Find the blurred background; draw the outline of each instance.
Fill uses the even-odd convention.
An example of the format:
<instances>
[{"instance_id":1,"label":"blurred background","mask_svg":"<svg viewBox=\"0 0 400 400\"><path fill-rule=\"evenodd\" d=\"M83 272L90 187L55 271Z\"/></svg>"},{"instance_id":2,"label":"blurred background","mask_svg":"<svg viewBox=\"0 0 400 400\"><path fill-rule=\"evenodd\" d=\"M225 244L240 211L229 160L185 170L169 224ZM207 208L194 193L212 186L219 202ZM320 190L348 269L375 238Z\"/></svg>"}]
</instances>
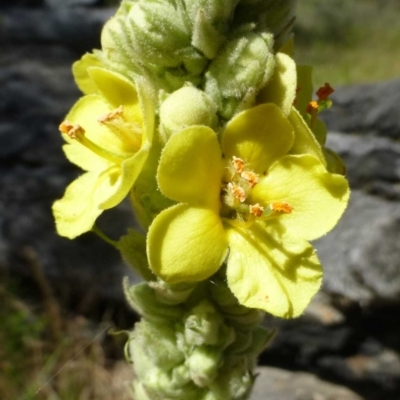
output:
<instances>
[{"instance_id":1,"label":"blurred background","mask_svg":"<svg viewBox=\"0 0 400 400\"><path fill-rule=\"evenodd\" d=\"M80 94L73 82L70 65L86 52L98 47L101 27L115 11L118 1L72 0L0 0L0 399L81 400L129 399L128 384L132 377L131 367L123 361L124 334L112 335L109 331L130 328L137 319L125 302L121 288L121 278L128 275L133 283L138 279L123 263L115 250L90 232L73 241L56 236L50 205L62 196L66 187L80 172L64 159L58 125ZM287 322L267 317L265 325L279 328L274 342L262 355L264 390L257 390L254 399L299 400L335 399L400 400L400 216L400 0L299 0L295 34L297 63L314 65L315 89L328 81L336 90L332 97L334 106L322 114L330 132L328 143L346 161L348 177L353 190L350 205L343 219L335 230L315 244L325 269L324 287L301 318ZM100 224L111 237L118 237L126 227L134 224L127 203L101 217ZM328 397L315 397L317 393L330 393Z\"/></svg>"}]
</instances>

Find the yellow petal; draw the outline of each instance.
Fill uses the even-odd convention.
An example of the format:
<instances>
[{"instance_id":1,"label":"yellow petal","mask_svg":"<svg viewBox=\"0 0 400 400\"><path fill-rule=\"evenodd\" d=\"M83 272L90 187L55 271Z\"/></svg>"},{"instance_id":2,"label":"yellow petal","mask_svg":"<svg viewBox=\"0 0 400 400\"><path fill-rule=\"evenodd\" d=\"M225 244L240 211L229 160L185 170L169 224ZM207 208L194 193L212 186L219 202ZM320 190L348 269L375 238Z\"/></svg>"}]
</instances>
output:
<instances>
[{"instance_id":1,"label":"yellow petal","mask_svg":"<svg viewBox=\"0 0 400 400\"><path fill-rule=\"evenodd\" d=\"M228 229L230 252L227 264L227 273L228 285L241 304L247 307L262 309L278 317L289 318L297 317L301 314L320 287L322 279L322 270L318 259L312 246L301 240L292 240L282 231L267 229L256 223L247 230Z\"/></svg>"},{"instance_id":2,"label":"yellow petal","mask_svg":"<svg viewBox=\"0 0 400 400\"><path fill-rule=\"evenodd\" d=\"M132 121L136 120L142 122L142 111L141 111L137 92L134 84L123 76L119 74L103 68L93 67L88 70L89 75L93 80L97 86L103 98L110 104L112 108L117 108L123 104L124 110L124 114L128 120Z\"/></svg>"},{"instance_id":3,"label":"yellow petal","mask_svg":"<svg viewBox=\"0 0 400 400\"><path fill-rule=\"evenodd\" d=\"M95 93L98 92L98 88L88 73L88 68L96 66L97 67L101 67L103 66L100 60L92 53L87 53L82 56L82 58L74 63L72 67L73 74L77 85L81 91L85 94Z\"/></svg>"},{"instance_id":4,"label":"yellow petal","mask_svg":"<svg viewBox=\"0 0 400 400\"><path fill-rule=\"evenodd\" d=\"M148 80L144 77L141 77L136 80L136 87L138 94L141 111L143 122L143 127L142 131L143 139L143 143L147 142L151 143L153 142L153 138L155 126L155 106L157 103L157 93L152 86Z\"/></svg>"},{"instance_id":5,"label":"yellow petal","mask_svg":"<svg viewBox=\"0 0 400 400\"><path fill-rule=\"evenodd\" d=\"M181 203L161 212L155 219L149 229L147 244L147 250L150 267L157 276L169 283L201 281L209 277L217 271L226 257L228 248L226 234L218 214L210 210L190 207Z\"/></svg>"},{"instance_id":6,"label":"yellow petal","mask_svg":"<svg viewBox=\"0 0 400 400\"><path fill-rule=\"evenodd\" d=\"M296 96L297 82L296 65L292 58L283 53L277 53L275 58L276 62L276 66L272 77L268 82L266 86L260 90L257 96L257 103L267 103L271 102L277 105L286 116L288 116L293 105Z\"/></svg>"},{"instance_id":7,"label":"yellow petal","mask_svg":"<svg viewBox=\"0 0 400 400\"><path fill-rule=\"evenodd\" d=\"M289 120L293 127L295 131L295 137L293 145L290 151L291 154L309 154L313 155L319 159L322 164L326 165L326 161L320 144L309 127L296 109L293 107L289 116Z\"/></svg>"},{"instance_id":8,"label":"yellow petal","mask_svg":"<svg viewBox=\"0 0 400 400\"><path fill-rule=\"evenodd\" d=\"M53 204L53 212L55 219L57 231L60 235L72 239L90 230L94 224L95 220L102 212L94 201L94 196L100 178L100 174L95 172L90 172L81 176L71 183L67 188L64 197Z\"/></svg>"},{"instance_id":9,"label":"yellow petal","mask_svg":"<svg viewBox=\"0 0 400 400\"><path fill-rule=\"evenodd\" d=\"M314 156L303 155L301 156L285 156L271 166L267 176L262 178L252 191L250 201L265 206L269 204L283 202L289 205L294 209L289 213L278 216L279 222L291 236L300 237L307 240L314 240L327 233L334 227L346 208L349 196L349 189L347 180L341 175L329 173L323 165ZM267 224L272 222L266 221Z\"/></svg>"},{"instance_id":10,"label":"yellow petal","mask_svg":"<svg viewBox=\"0 0 400 400\"><path fill-rule=\"evenodd\" d=\"M109 185L106 190L107 190L109 194L106 200L99 204L99 207L103 209L108 209L113 207L120 203L128 194L141 171L147 159L149 152L148 148L142 148L133 156L122 162L121 167L117 166L114 167L114 174L110 174Z\"/></svg>"},{"instance_id":11,"label":"yellow petal","mask_svg":"<svg viewBox=\"0 0 400 400\"><path fill-rule=\"evenodd\" d=\"M286 154L292 146L294 138L293 133L293 128L287 120L284 115L276 105L270 103L260 105L242 112L233 118L228 124L222 136L222 149L226 159L230 159L234 156L238 157L244 160L247 167L257 173L261 174L265 172L273 162Z\"/></svg>"},{"instance_id":12,"label":"yellow petal","mask_svg":"<svg viewBox=\"0 0 400 400\"><path fill-rule=\"evenodd\" d=\"M193 126L173 135L169 140L164 148L160 161L157 174L157 178L160 189L164 195L176 201L190 204L196 206L206 206L217 210L219 206L220 187L223 172L221 151L219 145L215 132L210 128L202 126Z\"/></svg>"},{"instance_id":13,"label":"yellow petal","mask_svg":"<svg viewBox=\"0 0 400 400\"><path fill-rule=\"evenodd\" d=\"M312 83L312 67L305 65L297 65L297 79L298 93L297 93L295 106L302 116L306 115L306 111L308 104L312 99L313 86Z\"/></svg>"},{"instance_id":14,"label":"yellow petal","mask_svg":"<svg viewBox=\"0 0 400 400\"><path fill-rule=\"evenodd\" d=\"M111 165L111 162L99 156L85 147L80 144L78 142L63 145L63 150L68 160L72 163L78 166L86 171L99 171L103 170L107 168Z\"/></svg>"},{"instance_id":15,"label":"yellow petal","mask_svg":"<svg viewBox=\"0 0 400 400\"><path fill-rule=\"evenodd\" d=\"M75 124L79 124L85 131L85 136L102 148L108 151L119 154L129 154L132 150L127 143L105 125L99 122L98 118L112 111L113 110L109 104L99 95L95 94L87 95L78 100L66 117L67 120ZM83 146L70 138L65 139L70 143L77 146ZM88 148L86 152L79 151L83 154L92 153Z\"/></svg>"}]
</instances>

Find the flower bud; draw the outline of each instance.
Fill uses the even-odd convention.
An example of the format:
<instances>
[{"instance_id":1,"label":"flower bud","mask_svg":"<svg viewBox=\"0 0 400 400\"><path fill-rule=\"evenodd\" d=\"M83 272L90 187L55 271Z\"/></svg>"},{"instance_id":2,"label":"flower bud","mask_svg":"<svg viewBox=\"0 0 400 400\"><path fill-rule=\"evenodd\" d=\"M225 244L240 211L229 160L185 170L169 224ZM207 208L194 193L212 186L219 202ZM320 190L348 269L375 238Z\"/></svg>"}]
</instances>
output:
<instances>
[{"instance_id":1,"label":"flower bud","mask_svg":"<svg viewBox=\"0 0 400 400\"><path fill-rule=\"evenodd\" d=\"M219 112L222 117L228 120L232 117L234 113L250 107L253 105L256 93L262 87L263 87L272 75L274 70L275 62L272 50L273 40L272 35L266 34L262 36L253 32L249 32L230 41L211 64L206 74L205 85L205 92L215 101L219 108Z\"/></svg>"},{"instance_id":2,"label":"flower bud","mask_svg":"<svg viewBox=\"0 0 400 400\"><path fill-rule=\"evenodd\" d=\"M207 301L203 301L192 309L184 322L185 326L185 342L193 345L200 346L205 344L208 345L218 345L220 329L223 324L222 318L220 315L211 303Z\"/></svg>"},{"instance_id":3,"label":"flower bud","mask_svg":"<svg viewBox=\"0 0 400 400\"><path fill-rule=\"evenodd\" d=\"M179 7L175 7L171 2L158 0L150 2L139 1L134 3L127 16L126 26L130 29L132 44L133 56L137 58L143 63L155 64L161 67L178 67L182 62L182 55L179 51L185 49L190 46L191 36L190 25L187 20L184 11Z\"/></svg>"},{"instance_id":4,"label":"flower bud","mask_svg":"<svg viewBox=\"0 0 400 400\"><path fill-rule=\"evenodd\" d=\"M220 349L203 346L194 348L194 349L187 361L190 371L191 378L196 385L200 387L205 387L210 385L214 380L217 377L219 365L220 366L221 353Z\"/></svg>"},{"instance_id":5,"label":"flower bud","mask_svg":"<svg viewBox=\"0 0 400 400\"><path fill-rule=\"evenodd\" d=\"M212 1L206 0L183 0L185 5L188 16L193 26L192 45L198 49L209 59L214 59L221 46L225 41L229 26L233 17L233 13L238 0L216 0Z\"/></svg>"},{"instance_id":6,"label":"flower bud","mask_svg":"<svg viewBox=\"0 0 400 400\"><path fill-rule=\"evenodd\" d=\"M166 139L173 134L178 132L191 125L204 125L212 128L216 126L218 121L216 114L217 108L210 98L202 91L190 86L186 86L172 93L161 105L160 110L161 129Z\"/></svg>"},{"instance_id":7,"label":"flower bud","mask_svg":"<svg viewBox=\"0 0 400 400\"><path fill-rule=\"evenodd\" d=\"M122 3L116 15L104 26L102 34L103 62L110 67L128 76L136 74L149 76L152 81L165 90L169 92L179 88L188 81L199 85L201 78L200 76L208 62L204 55L191 44L192 38L192 25L185 8L180 2L174 2L170 0L142 1L129 0Z\"/></svg>"}]
</instances>

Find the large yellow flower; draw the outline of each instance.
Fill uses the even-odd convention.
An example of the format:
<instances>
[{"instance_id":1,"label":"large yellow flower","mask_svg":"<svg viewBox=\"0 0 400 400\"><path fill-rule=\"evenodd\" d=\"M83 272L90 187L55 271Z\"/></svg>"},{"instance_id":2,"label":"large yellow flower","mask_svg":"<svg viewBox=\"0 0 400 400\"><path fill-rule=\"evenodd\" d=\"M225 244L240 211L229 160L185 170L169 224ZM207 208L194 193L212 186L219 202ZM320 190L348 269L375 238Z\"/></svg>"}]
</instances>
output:
<instances>
[{"instance_id":1,"label":"large yellow flower","mask_svg":"<svg viewBox=\"0 0 400 400\"><path fill-rule=\"evenodd\" d=\"M204 126L190 127L172 136L163 150L157 176L159 186L164 195L180 203L161 212L149 228L147 249L150 265L154 272L167 282L200 281L210 277L226 260L228 285L242 305L262 309L280 317L294 317L300 315L321 284L322 271L313 247L307 242L323 235L334 227L346 207L349 194L347 181L341 176L329 173L319 159L312 155L288 155L294 141L293 127L275 104L264 104L241 113L230 121L222 135L220 144L214 131Z\"/></svg>"},{"instance_id":2,"label":"large yellow flower","mask_svg":"<svg viewBox=\"0 0 400 400\"><path fill-rule=\"evenodd\" d=\"M54 203L53 208L58 233L63 236L73 238L91 229L96 219L104 210L116 206L128 193L139 174L147 158L151 145L153 132L154 116L152 101L146 100L144 96L139 97L136 87L124 77L98 66L90 66L78 80L88 93L75 104L60 127L64 137L68 143L63 148L67 158L87 172L70 184L63 198Z\"/></svg>"}]
</instances>

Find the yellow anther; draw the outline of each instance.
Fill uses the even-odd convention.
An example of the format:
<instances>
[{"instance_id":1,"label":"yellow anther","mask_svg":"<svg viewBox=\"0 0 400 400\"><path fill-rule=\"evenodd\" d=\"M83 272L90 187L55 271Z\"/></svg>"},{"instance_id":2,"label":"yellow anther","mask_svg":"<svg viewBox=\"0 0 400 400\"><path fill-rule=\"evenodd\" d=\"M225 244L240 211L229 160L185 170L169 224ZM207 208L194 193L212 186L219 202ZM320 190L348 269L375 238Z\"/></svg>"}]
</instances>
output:
<instances>
[{"instance_id":1,"label":"yellow anther","mask_svg":"<svg viewBox=\"0 0 400 400\"><path fill-rule=\"evenodd\" d=\"M259 178L258 175L251 171L244 171L241 173L241 177L247 181L248 181L250 188L252 188L259 182Z\"/></svg>"},{"instance_id":2,"label":"yellow anther","mask_svg":"<svg viewBox=\"0 0 400 400\"><path fill-rule=\"evenodd\" d=\"M121 104L118 108L110 112L99 117L98 118L98 122L102 124L104 124L104 123L112 120L122 115L124 111L124 108Z\"/></svg>"},{"instance_id":3,"label":"yellow anther","mask_svg":"<svg viewBox=\"0 0 400 400\"><path fill-rule=\"evenodd\" d=\"M293 211L293 207L290 205L284 202L275 202L270 205L271 210L275 212L281 212L279 213L289 214Z\"/></svg>"},{"instance_id":4,"label":"yellow anther","mask_svg":"<svg viewBox=\"0 0 400 400\"><path fill-rule=\"evenodd\" d=\"M79 124L74 124L69 121L65 120L59 126L59 130L63 133L67 135L72 139L76 139L78 135L82 135L86 132L85 131Z\"/></svg>"},{"instance_id":5,"label":"yellow anther","mask_svg":"<svg viewBox=\"0 0 400 400\"><path fill-rule=\"evenodd\" d=\"M233 156L232 159L232 164L234 168L237 173L242 173L244 169L244 161L240 158Z\"/></svg>"},{"instance_id":6,"label":"yellow anther","mask_svg":"<svg viewBox=\"0 0 400 400\"><path fill-rule=\"evenodd\" d=\"M247 196L245 190L241 187L237 185L232 183L228 183L227 187L229 191L233 194L233 196L241 202L243 202L245 201Z\"/></svg>"},{"instance_id":7,"label":"yellow anther","mask_svg":"<svg viewBox=\"0 0 400 400\"><path fill-rule=\"evenodd\" d=\"M257 203L258 204L250 205L249 207L250 213L255 216L257 217L261 217L262 216L264 212L264 208Z\"/></svg>"}]
</instances>

